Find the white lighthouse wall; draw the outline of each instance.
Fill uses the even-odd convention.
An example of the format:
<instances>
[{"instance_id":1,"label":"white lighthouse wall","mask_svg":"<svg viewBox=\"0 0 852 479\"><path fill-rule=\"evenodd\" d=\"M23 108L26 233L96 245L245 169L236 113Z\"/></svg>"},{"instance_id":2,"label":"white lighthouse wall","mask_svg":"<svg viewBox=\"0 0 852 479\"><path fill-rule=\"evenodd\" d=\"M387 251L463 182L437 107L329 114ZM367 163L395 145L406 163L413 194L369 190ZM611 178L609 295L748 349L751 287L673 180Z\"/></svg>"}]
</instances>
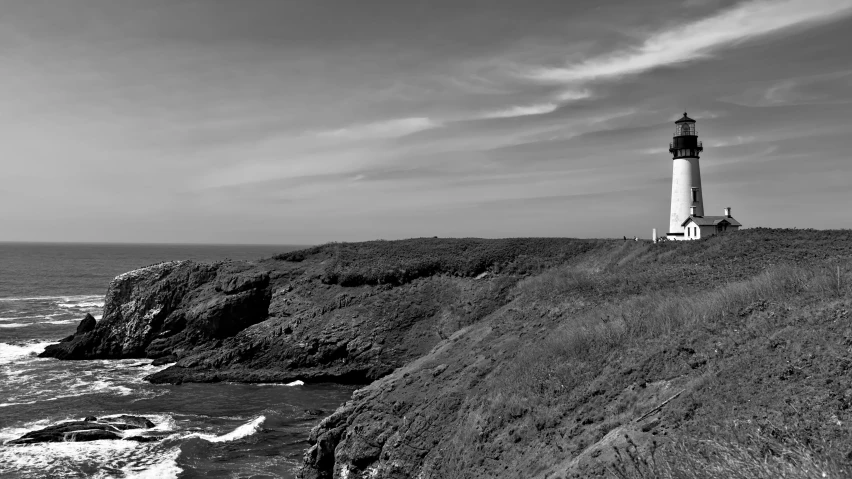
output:
<instances>
[{"instance_id":1,"label":"white lighthouse wall","mask_svg":"<svg viewBox=\"0 0 852 479\"><path fill-rule=\"evenodd\" d=\"M703 193L701 187L701 182L698 158L679 158L673 160L672 192L669 233L683 232L681 224L690 216L690 208L693 204L692 197L692 188L697 187L696 216L704 216Z\"/></svg>"}]
</instances>

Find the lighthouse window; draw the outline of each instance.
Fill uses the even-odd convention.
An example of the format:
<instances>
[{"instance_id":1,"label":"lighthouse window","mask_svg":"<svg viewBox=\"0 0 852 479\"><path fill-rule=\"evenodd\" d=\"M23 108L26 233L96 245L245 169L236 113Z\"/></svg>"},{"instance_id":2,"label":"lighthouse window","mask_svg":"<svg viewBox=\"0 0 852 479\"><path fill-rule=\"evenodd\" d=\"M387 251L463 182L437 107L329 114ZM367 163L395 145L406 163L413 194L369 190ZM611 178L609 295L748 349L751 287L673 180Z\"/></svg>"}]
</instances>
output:
<instances>
[{"instance_id":1,"label":"lighthouse window","mask_svg":"<svg viewBox=\"0 0 852 479\"><path fill-rule=\"evenodd\" d=\"M693 188L692 191L692 200L693 202L697 202L697 194L698 190L697 188Z\"/></svg>"}]
</instances>

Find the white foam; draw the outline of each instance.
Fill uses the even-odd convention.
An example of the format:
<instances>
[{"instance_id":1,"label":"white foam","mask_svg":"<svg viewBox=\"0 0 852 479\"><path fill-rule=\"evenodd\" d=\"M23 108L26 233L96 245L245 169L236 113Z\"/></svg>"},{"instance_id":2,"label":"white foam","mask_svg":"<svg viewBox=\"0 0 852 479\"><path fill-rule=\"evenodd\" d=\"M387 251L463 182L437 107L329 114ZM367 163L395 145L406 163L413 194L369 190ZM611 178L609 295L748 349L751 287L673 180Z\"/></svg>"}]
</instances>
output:
<instances>
[{"instance_id":1,"label":"white foam","mask_svg":"<svg viewBox=\"0 0 852 479\"><path fill-rule=\"evenodd\" d=\"M6 324L0 324L0 328L19 328L29 326L33 324L31 323L8 323Z\"/></svg>"},{"instance_id":2,"label":"white foam","mask_svg":"<svg viewBox=\"0 0 852 479\"><path fill-rule=\"evenodd\" d=\"M140 444L133 441L115 440L97 440L88 442L68 442L42 443L26 445L7 445L0 448L0 470L20 473L22 477L63 477L80 475L76 465L83 463L108 465L133 463L138 461Z\"/></svg>"},{"instance_id":3,"label":"white foam","mask_svg":"<svg viewBox=\"0 0 852 479\"><path fill-rule=\"evenodd\" d=\"M50 324L55 325L72 324L77 323L80 321L76 319L72 319L68 320L62 320L44 321L37 324Z\"/></svg>"},{"instance_id":4,"label":"white foam","mask_svg":"<svg viewBox=\"0 0 852 479\"><path fill-rule=\"evenodd\" d=\"M97 307L102 308L106 302L103 301L83 301L79 302L74 302L58 303L57 305L58 307L67 309L74 308L82 309L85 308L93 308Z\"/></svg>"},{"instance_id":5,"label":"white foam","mask_svg":"<svg viewBox=\"0 0 852 479\"><path fill-rule=\"evenodd\" d=\"M24 319L39 319L45 317L43 316L18 316L14 317L0 317L0 321L10 321Z\"/></svg>"},{"instance_id":6,"label":"white foam","mask_svg":"<svg viewBox=\"0 0 852 479\"><path fill-rule=\"evenodd\" d=\"M300 380L297 380L289 383L256 383L255 385L260 387L283 386L287 387L302 386L306 383Z\"/></svg>"},{"instance_id":7,"label":"white foam","mask_svg":"<svg viewBox=\"0 0 852 479\"><path fill-rule=\"evenodd\" d=\"M187 437L198 437L209 442L219 443L220 442L228 442L237 440L254 434L260 430L262 423L266 420L265 416L260 416L238 427L229 433L219 436L209 434L193 433Z\"/></svg>"},{"instance_id":8,"label":"white foam","mask_svg":"<svg viewBox=\"0 0 852 479\"><path fill-rule=\"evenodd\" d=\"M23 301L63 301L63 302L92 300L98 298L102 298L102 295L96 294L90 294L88 295L77 295L49 296L27 297L4 297L0 298L0 302Z\"/></svg>"},{"instance_id":9,"label":"white foam","mask_svg":"<svg viewBox=\"0 0 852 479\"><path fill-rule=\"evenodd\" d=\"M43 351L47 345L54 343L50 342L39 342L37 343L31 343L23 345L0 343L0 364L6 364L18 361L23 359L32 357Z\"/></svg>"},{"instance_id":10,"label":"white foam","mask_svg":"<svg viewBox=\"0 0 852 479\"><path fill-rule=\"evenodd\" d=\"M116 477L116 469L121 472L120 477L147 478L176 478L182 471L177 462L181 448L174 447L164 451L159 443L151 444L120 440L98 440L87 442L72 442L44 443L25 445L0 445L0 471L8 473L17 473L22 477L76 477L82 474L80 467L83 463L89 468L93 466L104 469L92 475L90 471L86 476L100 478L109 478ZM46 419L11 428L0 429L0 443L44 427L50 423ZM160 421L159 427L166 423L168 428L170 416L155 416L148 418L155 422ZM124 431L124 436L132 436L135 430Z\"/></svg>"},{"instance_id":11,"label":"white foam","mask_svg":"<svg viewBox=\"0 0 852 479\"><path fill-rule=\"evenodd\" d=\"M14 428L8 428L0 429L0 444L1 444L8 440L15 439L29 432L44 428L49 424L49 420L43 419L41 420L33 421Z\"/></svg>"},{"instance_id":12,"label":"white foam","mask_svg":"<svg viewBox=\"0 0 852 479\"><path fill-rule=\"evenodd\" d=\"M176 478L184 470L176 464L181 452L179 448L174 448L163 454L158 454L157 458L162 460L153 464L128 466L121 469L126 478L141 479L171 479Z\"/></svg>"}]
</instances>

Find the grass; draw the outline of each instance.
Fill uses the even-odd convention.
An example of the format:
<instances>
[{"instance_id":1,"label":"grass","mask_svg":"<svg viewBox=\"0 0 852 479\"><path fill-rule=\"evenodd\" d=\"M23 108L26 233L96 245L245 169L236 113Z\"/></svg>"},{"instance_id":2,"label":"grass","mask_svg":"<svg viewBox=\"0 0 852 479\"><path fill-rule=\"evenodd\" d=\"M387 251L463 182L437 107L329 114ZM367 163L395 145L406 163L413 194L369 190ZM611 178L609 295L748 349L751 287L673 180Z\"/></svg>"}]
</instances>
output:
<instances>
[{"instance_id":1,"label":"grass","mask_svg":"<svg viewBox=\"0 0 852 479\"><path fill-rule=\"evenodd\" d=\"M533 239L496 240L431 238L400 241L331 244L279 256L282 261L312 261L322 281L343 286L382 285L397 286L431 275L474 277L487 272L509 286L488 291L489 298L505 306L467 322L412 370L408 379L391 382L373 408L396 427L399 439L384 447L379 465L410 464L409 473L421 468L424 476L455 478L522 477L564 477L578 458L602 458L590 468L618 478L801 477L844 477L852 459L852 444L843 425L852 422L852 358L848 357L852 342L852 233L848 231L773 230L756 228L697 241L661 243L608 240ZM621 430L639 434L634 439L609 443ZM407 406L402 419L393 411L397 404ZM429 369L441 364L447 369L437 377ZM595 456L599 448L613 444L607 454ZM370 423L365 414L352 423ZM653 434L660 441L647 447Z\"/></svg>"},{"instance_id":2,"label":"grass","mask_svg":"<svg viewBox=\"0 0 852 479\"><path fill-rule=\"evenodd\" d=\"M538 434L560 427L567 417L575 417L587 431L574 441L574 454L603 437L610 430L639 416L635 399L620 391L623 386L609 364L632 363L625 357L642 358L641 351L656 343L674 342L697 331L726 329L732 318L747 316L754 304L802 300L834 301L852 295L852 271L847 260L832 258L823 261L773 264L751 278L720 285L710 290L656 289L650 272L647 287L633 294L623 294L623 269L606 267L596 273L572 266L557 268L525 280L516 289L514 306L528 323L542 317L544 324L556 325L532 345L520 346L517 353L491 376L488 391L499 391L477 410L478 433L462 435L466 441L482 437L482 441L493 440L509 427ZM731 477L740 478L847 477L842 464L792 439L782 442L756 433L695 441L679 440L659 453L660 461L642 469L624 467L609 471L620 478L689 478ZM618 390L607 411L589 411L590 397ZM632 252L633 259L644 265L655 260ZM758 336L762 331L749 333L744 339Z\"/></svg>"},{"instance_id":3,"label":"grass","mask_svg":"<svg viewBox=\"0 0 852 479\"><path fill-rule=\"evenodd\" d=\"M277 255L276 259L287 261L302 261L313 255L324 255L328 256L322 275L323 283L347 286L376 285L401 285L422 277L445 274L454 276L471 277L487 272L524 275L536 273L560 264L609 242L605 240L586 240L555 238L480 239L472 238L452 239L420 238L397 241L373 241L361 243L333 243L299 251Z\"/></svg>"},{"instance_id":4,"label":"grass","mask_svg":"<svg viewBox=\"0 0 852 479\"><path fill-rule=\"evenodd\" d=\"M729 425L724 435L697 440L681 437L653 451L649 457L636 454L636 445L628 442L628 446L615 450L617 460L608 467L608 475L615 479L712 479L721 478L744 479L816 479L849 477L852 472L852 468L834 459L825 457L812 447L789 435L787 431L777 428L762 429L749 425Z\"/></svg>"}]
</instances>

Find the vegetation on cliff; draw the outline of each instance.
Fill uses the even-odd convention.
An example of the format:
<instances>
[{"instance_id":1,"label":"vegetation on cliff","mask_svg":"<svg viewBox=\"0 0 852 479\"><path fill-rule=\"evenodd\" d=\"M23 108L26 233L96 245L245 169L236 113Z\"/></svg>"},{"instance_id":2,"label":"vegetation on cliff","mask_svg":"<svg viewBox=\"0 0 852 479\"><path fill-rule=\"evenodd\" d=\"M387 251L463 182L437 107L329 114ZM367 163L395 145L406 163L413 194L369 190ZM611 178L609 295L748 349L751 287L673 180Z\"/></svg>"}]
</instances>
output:
<instances>
[{"instance_id":1,"label":"vegetation on cliff","mask_svg":"<svg viewBox=\"0 0 852 479\"><path fill-rule=\"evenodd\" d=\"M852 231L753 229L699 241L656 244L616 240L534 239L422 239L328 244L251 263L229 262L207 265L184 262L159 266L116 279L110 287L103 321L52 349L47 354L64 358L144 356L177 360L175 365L149 378L155 382L210 381L342 381L369 384L313 430L301 477L313 478L668 477L727 477L734 469L742 477L847 477L852 469L852 441L848 436L852 408Z\"/></svg>"},{"instance_id":2,"label":"vegetation on cliff","mask_svg":"<svg viewBox=\"0 0 852 479\"><path fill-rule=\"evenodd\" d=\"M696 242L659 244L620 242L603 244L543 273L526 278L508 291L508 303L462 330L418 360L363 389L315 430L302 477L547 477L730 477L735 470L739 477L848 477L852 445L847 428L852 418L852 368L852 287L852 233L846 231L752 230Z\"/></svg>"}]
</instances>

